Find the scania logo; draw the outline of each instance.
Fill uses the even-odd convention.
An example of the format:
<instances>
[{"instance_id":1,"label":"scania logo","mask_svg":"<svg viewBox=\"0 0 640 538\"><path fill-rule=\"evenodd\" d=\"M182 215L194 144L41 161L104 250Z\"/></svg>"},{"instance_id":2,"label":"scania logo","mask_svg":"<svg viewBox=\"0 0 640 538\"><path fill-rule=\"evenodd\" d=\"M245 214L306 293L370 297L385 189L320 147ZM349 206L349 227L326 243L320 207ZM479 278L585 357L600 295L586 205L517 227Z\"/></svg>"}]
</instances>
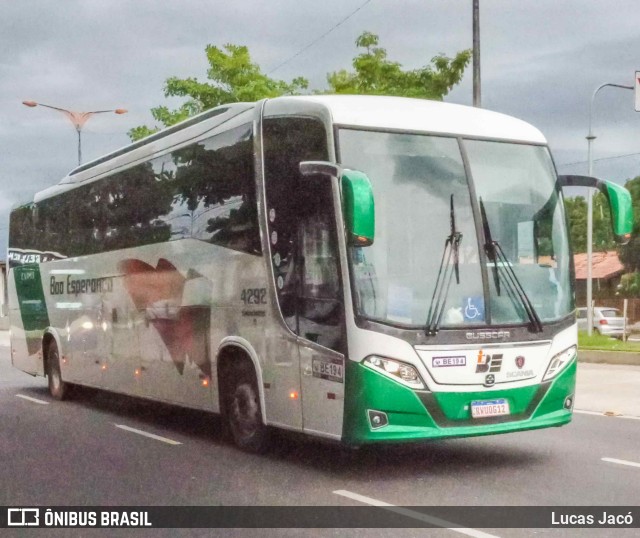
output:
<instances>
[{"instance_id":1,"label":"scania logo","mask_svg":"<svg viewBox=\"0 0 640 538\"><path fill-rule=\"evenodd\" d=\"M510 338L510 331L500 330L494 330L492 331L483 331L467 332L465 337L469 340L480 340L499 339Z\"/></svg>"},{"instance_id":2,"label":"scania logo","mask_svg":"<svg viewBox=\"0 0 640 538\"><path fill-rule=\"evenodd\" d=\"M516 365L518 369L522 369L525 363L525 357L523 356L517 356L515 360Z\"/></svg>"},{"instance_id":3,"label":"scania logo","mask_svg":"<svg viewBox=\"0 0 640 538\"><path fill-rule=\"evenodd\" d=\"M488 374L485 378L484 385L488 387L493 386L495 383L495 375L491 374Z\"/></svg>"}]
</instances>

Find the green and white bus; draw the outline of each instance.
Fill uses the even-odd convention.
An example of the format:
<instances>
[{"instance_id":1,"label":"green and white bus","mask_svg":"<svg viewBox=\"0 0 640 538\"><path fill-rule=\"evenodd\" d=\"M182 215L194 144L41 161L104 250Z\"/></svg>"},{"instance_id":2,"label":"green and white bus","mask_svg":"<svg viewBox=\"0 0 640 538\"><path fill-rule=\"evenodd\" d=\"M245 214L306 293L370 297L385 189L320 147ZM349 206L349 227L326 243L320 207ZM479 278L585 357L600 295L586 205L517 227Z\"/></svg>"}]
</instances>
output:
<instances>
[{"instance_id":1,"label":"green and white bus","mask_svg":"<svg viewBox=\"0 0 640 538\"><path fill-rule=\"evenodd\" d=\"M581 176L558 177L543 134L525 122L491 111L432 101L370 96L312 96L280 98L221 106L84 165L11 212L8 258L12 365L30 374L47 376L52 397L62 399L78 384L222 414L237 446L256 451L263 449L272 426L356 445L504 433L566 424L571 420L575 386L577 338L572 261L561 189L565 184L599 187L610 201L614 231L620 242L628 239L632 224L630 194L617 185Z\"/></svg>"}]
</instances>

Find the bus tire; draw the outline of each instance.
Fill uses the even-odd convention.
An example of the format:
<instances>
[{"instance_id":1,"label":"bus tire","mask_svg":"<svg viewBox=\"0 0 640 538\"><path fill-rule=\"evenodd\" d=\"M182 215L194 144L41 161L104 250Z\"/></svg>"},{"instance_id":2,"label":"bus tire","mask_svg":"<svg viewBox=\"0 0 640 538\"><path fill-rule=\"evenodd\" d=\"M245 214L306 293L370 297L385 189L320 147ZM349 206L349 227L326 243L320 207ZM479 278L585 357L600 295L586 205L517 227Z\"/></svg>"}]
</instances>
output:
<instances>
[{"instance_id":1,"label":"bus tire","mask_svg":"<svg viewBox=\"0 0 640 538\"><path fill-rule=\"evenodd\" d=\"M230 369L226 394L225 416L229 432L235 445L243 450L253 453L262 453L268 448L268 429L263 422L259 393L255 376L252 368L246 362Z\"/></svg>"},{"instance_id":2,"label":"bus tire","mask_svg":"<svg viewBox=\"0 0 640 538\"><path fill-rule=\"evenodd\" d=\"M60 359L56 341L51 341L47 350L47 374L49 391L52 397L57 400L64 400L69 396L71 388L70 384L62 380L60 364Z\"/></svg>"}]
</instances>

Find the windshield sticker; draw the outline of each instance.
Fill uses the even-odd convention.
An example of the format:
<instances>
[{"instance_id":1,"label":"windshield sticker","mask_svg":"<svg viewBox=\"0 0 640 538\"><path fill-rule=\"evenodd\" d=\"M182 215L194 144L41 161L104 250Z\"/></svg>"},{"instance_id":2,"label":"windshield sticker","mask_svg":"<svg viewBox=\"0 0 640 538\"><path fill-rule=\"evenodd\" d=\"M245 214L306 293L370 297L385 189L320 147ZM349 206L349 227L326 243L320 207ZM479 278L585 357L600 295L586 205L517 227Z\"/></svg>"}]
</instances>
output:
<instances>
[{"instance_id":1,"label":"windshield sticker","mask_svg":"<svg viewBox=\"0 0 640 538\"><path fill-rule=\"evenodd\" d=\"M484 298L481 296L471 296L473 297L468 297L463 300L463 313L465 322L483 322L485 319L485 313Z\"/></svg>"},{"instance_id":2,"label":"windshield sticker","mask_svg":"<svg viewBox=\"0 0 640 538\"><path fill-rule=\"evenodd\" d=\"M451 367L466 366L466 356L444 356L440 357L432 357L432 367Z\"/></svg>"},{"instance_id":3,"label":"windshield sticker","mask_svg":"<svg viewBox=\"0 0 640 538\"><path fill-rule=\"evenodd\" d=\"M412 323L412 315L413 293L411 288L399 286L391 284L388 288L388 294L387 317L391 320L403 323Z\"/></svg>"}]
</instances>

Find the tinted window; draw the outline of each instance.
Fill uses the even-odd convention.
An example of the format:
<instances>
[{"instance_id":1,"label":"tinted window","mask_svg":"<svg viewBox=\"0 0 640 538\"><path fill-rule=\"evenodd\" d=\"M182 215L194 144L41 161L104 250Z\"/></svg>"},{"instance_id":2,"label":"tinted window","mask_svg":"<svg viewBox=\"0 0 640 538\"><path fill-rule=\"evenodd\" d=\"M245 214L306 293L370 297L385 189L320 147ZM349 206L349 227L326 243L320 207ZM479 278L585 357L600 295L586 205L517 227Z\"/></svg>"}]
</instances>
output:
<instances>
[{"instance_id":1,"label":"tinted window","mask_svg":"<svg viewBox=\"0 0 640 538\"><path fill-rule=\"evenodd\" d=\"M297 267L294 262L297 239L298 218L301 211L299 200L294 196L300 192L302 177L299 171L299 162L307 160L326 160L328 156L325 129L319 121L306 118L266 118L264 122L264 150L265 184L267 202L268 232L271 251L271 257L280 307L285 321L292 331L297 332L296 304L298 280Z\"/></svg>"},{"instance_id":2,"label":"tinted window","mask_svg":"<svg viewBox=\"0 0 640 538\"><path fill-rule=\"evenodd\" d=\"M127 248L192 237L207 242L251 253L260 253L260 246L256 204L251 125L246 125L217 135L204 141L46 200L34 206L19 208L12 213L10 246L15 253L17 249L30 249L40 252L50 252L69 257Z\"/></svg>"},{"instance_id":3,"label":"tinted window","mask_svg":"<svg viewBox=\"0 0 640 538\"><path fill-rule=\"evenodd\" d=\"M172 239L190 237L234 249L252 253L260 253L260 244L255 187L251 126L247 125L221 134L196 145L172 154L172 163L162 158L154 162L155 173L173 177L175 197L170 212L163 220L170 224Z\"/></svg>"},{"instance_id":4,"label":"tinted window","mask_svg":"<svg viewBox=\"0 0 640 538\"><path fill-rule=\"evenodd\" d=\"M340 286L336 228L331 183L326 177L305 177L300 174L299 164L302 160L328 160L327 135L322 122L308 118L273 118L264 121L264 153L269 242L279 304L285 321L291 330L305 338L329 348L340 351L344 345L341 290Z\"/></svg>"}]
</instances>

